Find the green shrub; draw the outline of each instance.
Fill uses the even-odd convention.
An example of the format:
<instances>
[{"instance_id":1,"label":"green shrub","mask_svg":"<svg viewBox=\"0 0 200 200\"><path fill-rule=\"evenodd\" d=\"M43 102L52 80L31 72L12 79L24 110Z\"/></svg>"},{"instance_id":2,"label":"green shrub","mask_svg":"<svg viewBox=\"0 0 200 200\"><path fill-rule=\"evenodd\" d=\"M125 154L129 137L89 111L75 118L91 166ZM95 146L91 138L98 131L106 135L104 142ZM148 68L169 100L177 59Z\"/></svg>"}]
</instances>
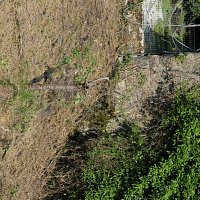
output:
<instances>
[{"instance_id":1,"label":"green shrub","mask_svg":"<svg viewBox=\"0 0 200 200\"><path fill-rule=\"evenodd\" d=\"M200 17L200 0L187 0L183 3L187 14L187 18L189 18L188 22L189 24L191 20L192 21L199 17Z\"/></svg>"},{"instance_id":2,"label":"green shrub","mask_svg":"<svg viewBox=\"0 0 200 200\"><path fill-rule=\"evenodd\" d=\"M137 199L164 199L168 200L173 199L198 199L200 195L200 96L199 89L193 89L189 91L180 89L167 115L163 120L159 130L154 131L162 131L163 137L167 139L159 151L148 147L148 144L145 144L143 139L140 135L139 129L134 126L131 130L121 131L120 134L113 136L104 136L94 145L95 147L87 153L86 158L87 162L83 171L83 180L85 183L85 199L90 200L90 199L101 200L124 199L128 200Z\"/></svg>"},{"instance_id":3,"label":"green shrub","mask_svg":"<svg viewBox=\"0 0 200 200\"><path fill-rule=\"evenodd\" d=\"M138 134L139 130L137 126L131 124L131 129L129 130L122 131L118 134L113 136L108 135L104 135L96 141L95 146L92 150L87 153L86 157L87 163L83 172L83 179L87 186L87 189L85 195L85 199L115 199L116 195L121 196L127 189L131 182L131 179L138 177L137 170L141 166L142 150L143 138Z\"/></svg>"}]
</instances>

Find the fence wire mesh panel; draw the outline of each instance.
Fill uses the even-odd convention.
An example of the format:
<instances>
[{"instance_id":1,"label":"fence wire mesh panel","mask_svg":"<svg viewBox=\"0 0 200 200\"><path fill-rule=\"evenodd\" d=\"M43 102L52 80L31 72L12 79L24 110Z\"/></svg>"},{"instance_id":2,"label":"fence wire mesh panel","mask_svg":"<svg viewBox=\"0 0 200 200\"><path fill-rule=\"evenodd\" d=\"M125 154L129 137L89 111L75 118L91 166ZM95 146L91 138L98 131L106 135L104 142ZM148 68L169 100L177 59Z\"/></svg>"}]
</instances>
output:
<instances>
[{"instance_id":1,"label":"fence wire mesh panel","mask_svg":"<svg viewBox=\"0 0 200 200\"><path fill-rule=\"evenodd\" d=\"M187 18L188 14L187 14L187 8L183 8L183 1L176 1L166 0L144 0L143 5L143 18L144 40L144 52L148 54L156 54L171 53L192 52L196 52L197 50L195 39L196 30L200 25L195 25L191 20L189 25L187 23L188 19Z\"/></svg>"}]
</instances>

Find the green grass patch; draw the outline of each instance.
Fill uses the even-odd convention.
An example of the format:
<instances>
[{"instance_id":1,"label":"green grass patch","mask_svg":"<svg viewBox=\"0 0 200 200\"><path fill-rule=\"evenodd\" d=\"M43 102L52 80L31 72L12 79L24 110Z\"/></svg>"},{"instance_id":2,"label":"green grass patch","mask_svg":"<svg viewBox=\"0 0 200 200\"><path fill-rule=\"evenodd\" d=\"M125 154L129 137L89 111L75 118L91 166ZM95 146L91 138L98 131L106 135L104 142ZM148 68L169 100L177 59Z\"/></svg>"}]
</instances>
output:
<instances>
[{"instance_id":1,"label":"green grass patch","mask_svg":"<svg viewBox=\"0 0 200 200\"><path fill-rule=\"evenodd\" d=\"M10 115L14 116L14 120L12 126L12 128L16 131L20 133L24 133L28 128L31 120L34 116L36 112L40 109L44 107L45 103L44 99L40 98L41 99L38 99L39 93L38 91L33 91L29 89L28 84L28 80L26 80L28 72L28 70L21 68L15 81L15 85L10 83L8 84L15 88L15 95L5 103L12 114Z\"/></svg>"},{"instance_id":2,"label":"green grass patch","mask_svg":"<svg viewBox=\"0 0 200 200\"><path fill-rule=\"evenodd\" d=\"M23 133L24 132L25 132L31 119L34 115L37 109L38 109L37 104L37 99L36 94L32 91L27 90L29 89L19 89L19 91L15 99L12 103L14 106L14 116L15 114L18 118L13 125L13 128L19 132Z\"/></svg>"},{"instance_id":3,"label":"green grass patch","mask_svg":"<svg viewBox=\"0 0 200 200\"><path fill-rule=\"evenodd\" d=\"M88 47L84 47L80 48L76 47L77 48L72 49L70 54L67 56L65 56L61 59L60 64L63 65L68 65L73 68L74 68L76 72L75 76L75 80L77 84L83 84L90 78L92 74L95 70L97 62L95 57L92 52Z\"/></svg>"},{"instance_id":4,"label":"green grass patch","mask_svg":"<svg viewBox=\"0 0 200 200\"><path fill-rule=\"evenodd\" d=\"M0 68L4 69L8 67L9 62L7 61L9 60L4 57L0 55Z\"/></svg>"}]
</instances>

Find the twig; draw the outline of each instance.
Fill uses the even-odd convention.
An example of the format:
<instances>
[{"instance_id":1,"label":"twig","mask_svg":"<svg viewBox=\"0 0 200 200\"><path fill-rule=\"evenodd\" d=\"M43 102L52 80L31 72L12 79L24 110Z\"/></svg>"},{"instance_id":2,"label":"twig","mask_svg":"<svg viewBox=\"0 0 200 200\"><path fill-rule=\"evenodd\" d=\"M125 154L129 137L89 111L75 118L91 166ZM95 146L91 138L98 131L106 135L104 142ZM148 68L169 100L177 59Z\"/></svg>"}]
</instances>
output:
<instances>
[{"instance_id":1,"label":"twig","mask_svg":"<svg viewBox=\"0 0 200 200\"><path fill-rule=\"evenodd\" d=\"M196 24L182 25L175 25L171 24L167 24L163 26L177 27L189 28L190 27L200 27L200 24Z\"/></svg>"},{"instance_id":2,"label":"twig","mask_svg":"<svg viewBox=\"0 0 200 200\"><path fill-rule=\"evenodd\" d=\"M162 38L160 39L168 43L172 46L172 43L167 40L166 40Z\"/></svg>"},{"instance_id":3,"label":"twig","mask_svg":"<svg viewBox=\"0 0 200 200\"><path fill-rule=\"evenodd\" d=\"M100 81L105 80L109 82L109 77L102 77L104 78L100 78L93 81L91 81L87 83L86 84L87 87L92 87L96 82Z\"/></svg>"},{"instance_id":4,"label":"twig","mask_svg":"<svg viewBox=\"0 0 200 200\"><path fill-rule=\"evenodd\" d=\"M200 50L200 48L195 51L198 52L200 51Z\"/></svg>"},{"instance_id":5,"label":"twig","mask_svg":"<svg viewBox=\"0 0 200 200\"><path fill-rule=\"evenodd\" d=\"M175 36L174 38L174 34L175 34L177 30L176 30L173 35L172 38L173 36L173 40L174 39L180 44L188 49L192 50L190 51L194 51L196 50L192 49L179 41ZM180 51L179 48L178 50Z\"/></svg>"},{"instance_id":6,"label":"twig","mask_svg":"<svg viewBox=\"0 0 200 200\"><path fill-rule=\"evenodd\" d=\"M49 85L44 85L38 84L36 85L32 85L28 88L31 90L64 90L69 92L73 92L77 91L82 88L74 85L57 85L53 84ZM105 80L109 82L109 77L105 77L101 78L91 81L87 83L86 82L86 87L89 87L87 88L94 86L96 82L100 81Z\"/></svg>"}]
</instances>

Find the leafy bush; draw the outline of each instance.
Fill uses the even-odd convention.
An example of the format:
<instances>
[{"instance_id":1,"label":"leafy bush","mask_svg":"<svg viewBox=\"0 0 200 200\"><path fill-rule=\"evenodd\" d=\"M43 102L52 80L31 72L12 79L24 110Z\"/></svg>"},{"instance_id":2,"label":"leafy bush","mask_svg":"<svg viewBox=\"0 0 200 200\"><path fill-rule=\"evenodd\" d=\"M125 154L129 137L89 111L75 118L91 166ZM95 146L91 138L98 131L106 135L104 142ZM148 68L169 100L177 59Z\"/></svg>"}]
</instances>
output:
<instances>
[{"instance_id":1,"label":"leafy bush","mask_svg":"<svg viewBox=\"0 0 200 200\"><path fill-rule=\"evenodd\" d=\"M125 199L148 199L146 198L155 199L198 199L200 194L199 180L200 178L200 162L199 158L200 154L200 101L199 91L193 90L185 94L182 90L179 92L175 102L170 112L168 117L164 120L163 125L168 136L170 133L173 140L173 148L167 150L168 158L163 160L152 167L150 167L149 171L148 176L142 176L139 182L133 184L131 188L130 187L125 195Z\"/></svg>"},{"instance_id":2,"label":"leafy bush","mask_svg":"<svg viewBox=\"0 0 200 200\"><path fill-rule=\"evenodd\" d=\"M184 6L184 7L187 13L187 19L188 17L190 21L192 21L199 17L200 17L200 0L187 0L183 2Z\"/></svg>"},{"instance_id":3,"label":"leafy bush","mask_svg":"<svg viewBox=\"0 0 200 200\"><path fill-rule=\"evenodd\" d=\"M132 200L133 199L185 199L198 199L200 195L200 94L198 89L193 89L189 91L180 89L177 94L176 98L167 115L162 122L160 129L154 131L162 131L164 136L164 141L167 141L159 152L147 146L140 135L140 131L134 125L131 130L121 131L120 135L110 136L104 136L96 143L95 148L88 153L86 158L87 162L83 171L83 180L85 183L85 199L89 200L92 199L98 200L103 199L107 200L120 199Z\"/></svg>"},{"instance_id":4,"label":"leafy bush","mask_svg":"<svg viewBox=\"0 0 200 200\"><path fill-rule=\"evenodd\" d=\"M85 199L113 199L117 196L119 197L125 192L132 181L130 179L138 178L138 174L136 172L140 167L140 161L143 153L141 148L143 143L143 139L139 135L139 129L135 125L131 125L131 129L119 132L120 134L113 136L105 135L98 140L94 149L87 154L87 164L84 170L83 175L83 179L87 186L87 190L86 192Z\"/></svg>"}]
</instances>

